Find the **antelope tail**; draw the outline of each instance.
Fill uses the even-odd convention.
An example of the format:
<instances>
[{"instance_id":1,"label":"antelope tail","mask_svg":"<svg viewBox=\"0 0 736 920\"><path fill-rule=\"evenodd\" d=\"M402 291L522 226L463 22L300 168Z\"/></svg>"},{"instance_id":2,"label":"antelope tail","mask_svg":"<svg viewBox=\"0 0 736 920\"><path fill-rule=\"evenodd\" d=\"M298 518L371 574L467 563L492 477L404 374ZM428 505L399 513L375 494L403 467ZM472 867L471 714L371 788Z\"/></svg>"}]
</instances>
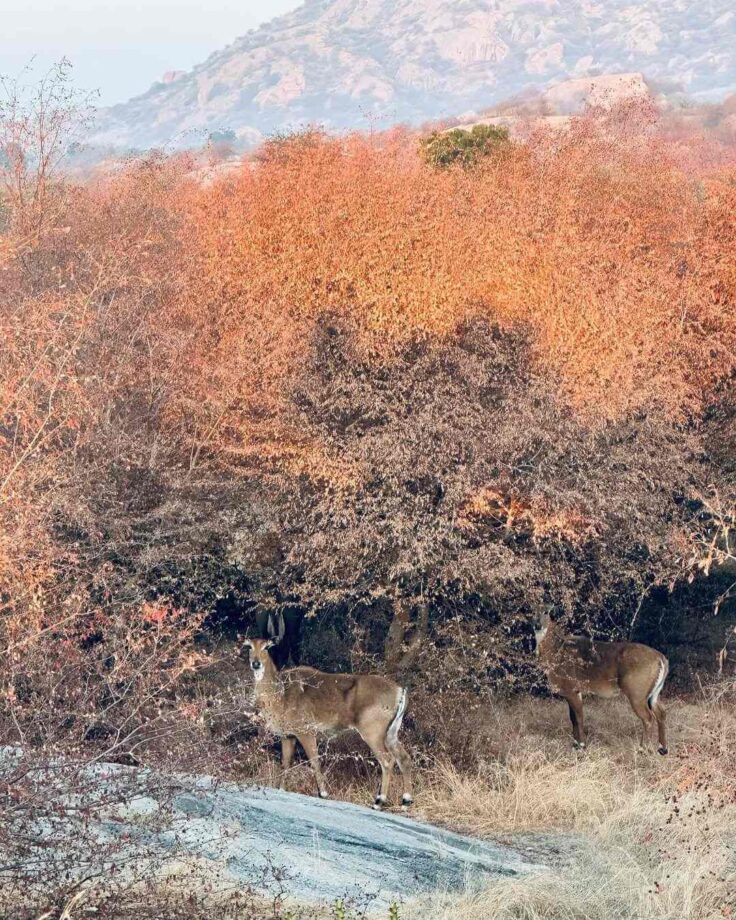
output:
<instances>
[{"instance_id":1,"label":"antelope tail","mask_svg":"<svg viewBox=\"0 0 736 920\"><path fill-rule=\"evenodd\" d=\"M396 712L386 731L386 739L390 747L398 741L398 734L401 728L407 704L408 693L406 687L401 688L398 696Z\"/></svg>"},{"instance_id":2,"label":"antelope tail","mask_svg":"<svg viewBox=\"0 0 736 920\"><path fill-rule=\"evenodd\" d=\"M669 671L669 664L667 659L663 657L660 663L658 676L648 698L648 704L650 708L654 708L656 705Z\"/></svg>"}]
</instances>

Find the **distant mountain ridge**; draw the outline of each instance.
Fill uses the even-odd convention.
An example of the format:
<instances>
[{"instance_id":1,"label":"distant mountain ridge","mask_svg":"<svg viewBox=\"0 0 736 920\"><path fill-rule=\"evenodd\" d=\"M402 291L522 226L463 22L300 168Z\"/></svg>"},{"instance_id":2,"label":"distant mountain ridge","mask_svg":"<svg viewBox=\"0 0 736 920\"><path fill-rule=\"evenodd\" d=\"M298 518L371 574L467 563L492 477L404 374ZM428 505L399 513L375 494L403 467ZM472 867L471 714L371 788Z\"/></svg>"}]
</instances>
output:
<instances>
[{"instance_id":1,"label":"distant mountain ridge","mask_svg":"<svg viewBox=\"0 0 736 920\"><path fill-rule=\"evenodd\" d=\"M266 134L312 122L338 129L368 126L369 121L417 123L449 116L472 114L504 99L565 80L592 78L602 74L639 72L665 91L680 91L699 99L717 98L736 90L736 8L733 0L307 0L301 7L244 35L188 72L171 71L146 93L100 113L93 143L118 147L195 146L211 133L226 132L244 142L255 142Z\"/></svg>"}]
</instances>

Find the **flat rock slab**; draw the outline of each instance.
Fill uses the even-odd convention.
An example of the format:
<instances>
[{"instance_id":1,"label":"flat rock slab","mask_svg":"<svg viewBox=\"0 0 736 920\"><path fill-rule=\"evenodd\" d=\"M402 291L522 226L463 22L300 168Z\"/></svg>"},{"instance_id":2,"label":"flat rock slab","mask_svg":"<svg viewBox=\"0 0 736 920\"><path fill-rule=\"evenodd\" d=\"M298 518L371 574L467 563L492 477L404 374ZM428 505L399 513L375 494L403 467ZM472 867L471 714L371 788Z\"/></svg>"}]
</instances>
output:
<instances>
[{"instance_id":1,"label":"flat rock slab","mask_svg":"<svg viewBox=\"0 0 736 920\"><path fill-rule=\"evenodd\" d=\"M172 819L167 829L152 831L141 819L157 807L150 797L130 801L100 826L103 837L122 835L185 860L188 856L216 865L220 882L273 895L276 890L301 901L330 903L339 898L381 908L390 903L437 891L458 890L477 885L490 877L521 875L547 867L528 860L514 848L456 834L402 815L378 812L348 803L320 799L274 789L216 782L207 777L187 778L187 790L173 797Z\"/></svg>"}]
</instances>

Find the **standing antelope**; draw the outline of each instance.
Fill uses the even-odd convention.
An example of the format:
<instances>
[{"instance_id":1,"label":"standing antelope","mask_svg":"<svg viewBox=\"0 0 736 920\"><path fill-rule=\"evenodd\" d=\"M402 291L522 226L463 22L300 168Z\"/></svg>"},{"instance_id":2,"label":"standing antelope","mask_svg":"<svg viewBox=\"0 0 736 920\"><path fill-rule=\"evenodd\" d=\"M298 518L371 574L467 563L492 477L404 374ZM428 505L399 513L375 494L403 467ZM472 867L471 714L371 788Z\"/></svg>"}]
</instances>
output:
<instances>
[{"instance_id":1,"label":"standing antelope","mask_svg":"<svg viewBox=\"0 0 736 920\"><path fill-rule=\"evenodd\" d=\"M658 752L664 756L668 753L665 718L665 709L658 700L669 670L668 660L664 655L648 646L631 642L596 641L580 636L566 635L545 612L535 625L536 651L551 687L568 702L575 747L585 748L582 695L587 693L603 697L612 697L621 691L642 723L641 745L645 744L651 724L656 720L658 731Z\"/></svg>"},{"instance_id":2,"label":"standing antelope","mask_svg":"<svg viewBox=\"0 0 736 920\"><path fill-rule=\"evenodd\" d=\"M274 640L248 639L242 645L250 652L250 664L255 680L256 705L263 714L270 729L282 739L282 772L280 788L284 788L286 774L290 767L297 739L301 744L315 773L320 797L328 797L323 775L320 768L317 744L317 734L331 734L350 729L356 729L379 761L382 776L380 788L373 807L379 809L386 803L394 763L398 763L404 786L402 805L407 808L413 802L410 757L398 739L407 703L407 690L389 679L376 675L333 674L302 666L278 672L269 653Z\"/></svg>"}]
</instances>

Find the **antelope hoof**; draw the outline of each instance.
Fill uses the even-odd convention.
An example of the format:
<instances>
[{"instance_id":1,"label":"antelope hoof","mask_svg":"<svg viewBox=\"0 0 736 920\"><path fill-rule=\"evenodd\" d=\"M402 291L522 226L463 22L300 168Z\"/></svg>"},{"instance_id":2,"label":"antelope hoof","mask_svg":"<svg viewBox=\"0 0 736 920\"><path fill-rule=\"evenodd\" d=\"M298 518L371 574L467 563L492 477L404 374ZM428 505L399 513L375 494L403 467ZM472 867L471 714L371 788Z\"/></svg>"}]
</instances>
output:
<instances>
[{"instance_id":1,"label":"antelope hoof","mask_svg":"<svg viewBox=\"0 0 736 920\"><path fill-rule=\"evenodd\" d=\"M325 799L329 798L329 795L327 791L323 790L319 790L319 796L321 799Z\"/></svg>"},{"instance_id":2,"label":"antelope hoof","mask_svg":"<svg viewBox=\"0 0 736 920\"><path fill-rule=\"evenodd\" d=\"M660 745L658 748L658 753L663 756L668 754L668 749L665 745Z\"/></svg>"},{"instance_id":3,"label":"antelope hoof","mask_svg":"<svg viewBox=\"0 0 736 920\"><path fill-rule=\"evenodd\" d=\"M402 808L407 809L412 805L414 800L412 796L406 793L404 793L402 797Z\"/></svg>"},{"instance_id":4,"label":"antelope hoof","mask_svg":"<svg viewBox=\"0 0 736 920\"><path fill-rule=\"evenodd\" d=\"M381 810L386 803L386 797L380 794L376 796L374 803L372 807L375 810Z\"/></svg>"},{"instance_id":5,"label":"antelope hoof","mask_svg":"<svg viewBox=\"0 0 736 920\"><path fill-rule=\"evenodd\" d=\"M573 744L573 748L576 750L585 750L586 746L585 742L580 742L574 739Z\"/></svg>"}]
</instances>

